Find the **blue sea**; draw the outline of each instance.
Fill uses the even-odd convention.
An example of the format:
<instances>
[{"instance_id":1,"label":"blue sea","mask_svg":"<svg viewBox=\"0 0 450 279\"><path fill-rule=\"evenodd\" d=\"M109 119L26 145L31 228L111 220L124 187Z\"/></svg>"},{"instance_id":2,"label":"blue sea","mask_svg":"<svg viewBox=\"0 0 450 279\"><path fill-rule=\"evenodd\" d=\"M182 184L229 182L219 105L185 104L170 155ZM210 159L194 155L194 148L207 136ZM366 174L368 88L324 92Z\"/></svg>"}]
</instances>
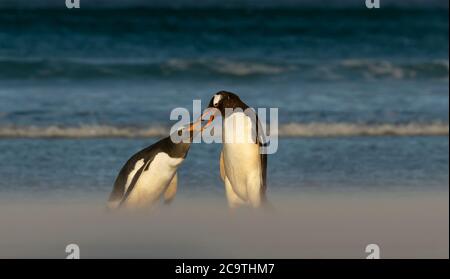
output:
<instances>
[{"instance_id":1,"label":"blue sea","mask_svg":"<svg viewBox=\"0 0 450 279\"><path fill-rule=\"evenodd\" d=\"M95 196L107 198L118 171L133 153L167 135L168 128L175 123L168 118L172 109L182 106L192 111L192 100L201 99L204 107L215 92L225 90L237 93L251 107L279 108L280 141L278 152L269 157L269 192L280 193L319 191L362 192L448 191L449 175L449 42L448 7L390 7L372 10L361 7L270 6L266 7L118 7L71 10L56 7L18 8L12 5L0 6L0 190L1 196ZM179 191L187 195L202 193L223 196L223 186L219 178L218 159L221 145L194 144L180 170Z\"/></svg>"}]
</instances>

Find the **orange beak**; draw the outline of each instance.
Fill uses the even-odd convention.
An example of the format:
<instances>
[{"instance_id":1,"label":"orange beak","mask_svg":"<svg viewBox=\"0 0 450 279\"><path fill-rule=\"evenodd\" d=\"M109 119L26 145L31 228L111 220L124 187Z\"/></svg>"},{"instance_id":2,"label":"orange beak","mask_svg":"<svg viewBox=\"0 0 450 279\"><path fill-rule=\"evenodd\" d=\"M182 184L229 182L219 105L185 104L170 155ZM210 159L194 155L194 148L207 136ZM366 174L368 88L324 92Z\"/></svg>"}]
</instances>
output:
<instances>
[{"instance_id":1,"label":"orange beak","mask_svg":"<svg viewBox=\"0 0 450 279\"><path fill-rule=\"evenodd\" d=\"M198 118L200 119L197 119L194 123L190 124L189 128L188 129L189 132L191 132L195 130L196 126L198 126L201 122L201 117ZM202 128L201 130L203 130Z\"/></svg>"},{"instance_id":2,"label":"orange beak","mask_svg":"<svg viewBox=\"0 0 450 279\"><path fill-rule=\"evenodd\" d=\"M201 119L202 119L209 114L211 114L207 123L203 126L202 131L207 127L214 121L215 117L219 112L220 111L215 108L208 108L203 114L200 118Z\"/></svg>"}]
</instances>

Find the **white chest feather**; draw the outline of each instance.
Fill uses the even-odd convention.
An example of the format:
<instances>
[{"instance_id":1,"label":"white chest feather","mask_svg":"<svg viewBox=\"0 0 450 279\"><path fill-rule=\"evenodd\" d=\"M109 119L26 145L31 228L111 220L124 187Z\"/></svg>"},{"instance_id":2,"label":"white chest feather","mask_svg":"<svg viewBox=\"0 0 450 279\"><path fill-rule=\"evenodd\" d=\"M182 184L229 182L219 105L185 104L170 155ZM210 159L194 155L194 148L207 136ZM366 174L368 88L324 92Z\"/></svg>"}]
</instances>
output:
<instances>
[{"instance_id":1,"label":"white chest feather","mask_svg":"<svg viewBox=\"0 0 450 279\"><path fill-rule=\"evenodd\" d=\"M224 119L223 128L223 143L241 144L256 143L256 131L254 128L255 121L253 120L243 112L235 112L228 116Z\"/></svg>"},{"instance_id":2,"label":"white chest feather","mask_svg":"<svg viewBox=\"0 0 450 279\"><path fill-rule=\"evenodd\" d=\"M157 154L149 164L144 166L144 169L140 175L132 191L124 203L125 207L151 207L155 201L159 200L159 199L174 176L178 167L182 162L184 158L172 158L167 154L162 152Z\"/></svg>"},{"instance_id":3,"label":"white chest feather","mask_svg":"<svg viewBox=\"0 0 450 279\"><path fill-rule=\"evenodd\" d=\"M231 184L233 189L240 198L247 199L249 187L250 184L258 186L261 185L261 165L259 147L252 138L252 123L251 119L243 113L234 113L224 120L224 128L223 132L224 138L223 152L224 158L224 165L225 173Z\"/></svg>"}]
</instances>

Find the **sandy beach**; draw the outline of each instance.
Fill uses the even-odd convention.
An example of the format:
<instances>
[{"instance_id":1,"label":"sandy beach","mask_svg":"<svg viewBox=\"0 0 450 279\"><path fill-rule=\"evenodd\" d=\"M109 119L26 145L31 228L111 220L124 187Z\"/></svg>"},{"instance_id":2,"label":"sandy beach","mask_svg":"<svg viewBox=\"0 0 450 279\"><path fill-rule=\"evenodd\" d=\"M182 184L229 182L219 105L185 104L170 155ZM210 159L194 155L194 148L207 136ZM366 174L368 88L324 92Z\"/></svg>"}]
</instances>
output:
<instances>
[{"instance_id":1,"label":"sandy beach","mask_svg":"<svg viewBox=\"0 0 450 279\"><path fill-rule=\"evenodd\" d=\"M38 202L24 203L3 201L0 205L1 234L0 245L0 258L66 258L65 247L72 242L80 246L81 258L303 258L366 258L365 246L372 243L379 245L382 258L449 258L449 230L448 191L428 193L337 194L329 193L313 193L271 197L276 208L275 212L264 213L244 210L229 212L223 199L207 197L180 197L170 206L162 206L152 213L132 214L123 213L115 214L107 213L101 200L79 201Z\"/></svg>"}]
</instances>

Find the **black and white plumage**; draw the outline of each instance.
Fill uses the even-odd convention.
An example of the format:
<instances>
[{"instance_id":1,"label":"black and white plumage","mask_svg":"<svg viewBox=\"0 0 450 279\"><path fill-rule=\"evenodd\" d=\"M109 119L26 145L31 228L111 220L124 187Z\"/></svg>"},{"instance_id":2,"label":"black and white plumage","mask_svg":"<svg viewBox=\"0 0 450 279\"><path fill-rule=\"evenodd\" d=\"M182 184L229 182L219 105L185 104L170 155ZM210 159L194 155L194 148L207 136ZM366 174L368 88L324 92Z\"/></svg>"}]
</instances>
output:
<instances>
[{"instance_id":1,"label":"black and white plumage","mask_svg":"<svg viewBox=\"0 0 450 279\"><path fill-rule=\"evenodd\" d=\"M266 184L267 172L267 154L260 153L261 147L264 143L261 139L261 133L257 133L260 128L258 117L235 93L220 91L214 95L209 104L207 109L211 109L222 115L222 137L223 147L220 157L220 171L221 177L225 185L226 194L229 206L233 208L244 205L248 205L255 208L261 207L267 204L266 194L267 182ZM232 113L227 113L228 109L232 109ZM208 110L204 115L208 114Z\"/></svg>"},{"instance_id":2,"label":"black and white plumage","mask_svg":"<svg viewBox=\"0 0 450 279\"><path fill-rule=\"evenodd\" d=\"M138 152L131 157L125 164L120 171L115 181L113 189L108 201L108 208L112 209L125 208L150 208L158 202L163 194L165 202L169 202L174 198L177 188L177 169L186 157L189 150L191 141L187 142L174 143L169 136ZM196 124L191 124L185 128L189 130L188 136L192 139ZM180 136L184 134L182 130L176 131Z\"/></svg>"}]
</instances>

